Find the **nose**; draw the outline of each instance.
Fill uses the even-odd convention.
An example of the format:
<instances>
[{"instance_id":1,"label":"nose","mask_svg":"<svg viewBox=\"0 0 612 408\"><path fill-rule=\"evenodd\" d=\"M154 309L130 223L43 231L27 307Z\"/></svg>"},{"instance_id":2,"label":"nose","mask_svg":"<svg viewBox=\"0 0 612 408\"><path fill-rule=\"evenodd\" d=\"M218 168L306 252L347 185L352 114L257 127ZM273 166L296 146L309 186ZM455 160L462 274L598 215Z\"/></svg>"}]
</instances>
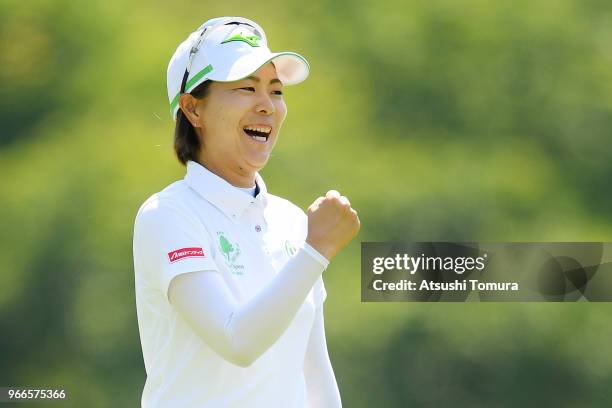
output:
<instances>
[{"instance_id":1,"label":"nose","mask_svg":"<svg viewBox=\"0 0 612 408\"><path fill-rule=\"evenodd\" d=\"M275 107L273 102L269 95L263 93L258 100L255 109L258 114L267 115L271 115L275 113Z\"/></svg>"}]
</instances>

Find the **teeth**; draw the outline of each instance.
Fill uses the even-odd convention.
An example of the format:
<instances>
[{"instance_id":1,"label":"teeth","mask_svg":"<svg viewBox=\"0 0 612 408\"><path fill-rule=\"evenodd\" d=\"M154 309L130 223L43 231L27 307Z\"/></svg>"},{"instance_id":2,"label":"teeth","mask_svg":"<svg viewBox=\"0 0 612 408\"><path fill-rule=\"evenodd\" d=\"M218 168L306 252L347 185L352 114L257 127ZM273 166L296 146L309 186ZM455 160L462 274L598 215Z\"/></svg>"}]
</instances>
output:
<instances>
[{"instance_id":1,"label":"teeth","mask_svg":"<svg viewBox=\"0 0 612 408\"><path fill-rule=\"evenodd\" d=\"M250 136L254 139L258 141L262 141L263 142L267 141L267 138L262 136Z\"/></svg>"},{"instance_id":2,"label":"teeth","mask_svg":"<svg viewBox=\"0 0 612 408\"><path fill-rule=\"evenodd\" d=\"M247 126L243 128L246 130L250 130L257 131L263 133L269 133L271 132L271 128L267 127L261 127L251 126Z\"/></svg>"}]
</instances>

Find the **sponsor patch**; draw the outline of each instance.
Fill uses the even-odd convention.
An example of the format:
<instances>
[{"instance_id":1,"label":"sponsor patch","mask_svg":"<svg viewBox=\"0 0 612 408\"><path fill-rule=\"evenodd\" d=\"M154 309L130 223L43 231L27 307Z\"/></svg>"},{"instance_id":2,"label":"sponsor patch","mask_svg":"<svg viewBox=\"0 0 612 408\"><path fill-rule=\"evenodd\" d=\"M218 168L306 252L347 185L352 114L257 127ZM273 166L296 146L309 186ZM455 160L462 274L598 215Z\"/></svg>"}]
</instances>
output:
<instances>
[{"instance_id":1,"label":"sponsor patch","mask_svg":"<svg viewBox=\"0 0 612 408\"><path fill-rule=\"evenodd\" d=\"M196 257L200 257L204 258L205 254L202 247L190 247L188 248L182 248L168 253L168 257L170 262L172 263L180 260L186 258Z\"/></svg>"}]
</instances>

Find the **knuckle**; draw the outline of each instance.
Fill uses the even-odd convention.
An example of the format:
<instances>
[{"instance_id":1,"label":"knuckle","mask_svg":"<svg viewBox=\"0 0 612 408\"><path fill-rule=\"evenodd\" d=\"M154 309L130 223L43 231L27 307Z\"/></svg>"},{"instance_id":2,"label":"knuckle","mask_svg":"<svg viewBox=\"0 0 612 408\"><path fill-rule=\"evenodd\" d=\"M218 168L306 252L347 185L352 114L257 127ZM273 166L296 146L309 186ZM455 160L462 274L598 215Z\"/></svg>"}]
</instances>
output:
<instances>
[{"instance_id":1,"label":"knuckle","mask_svg":"<svg viewBox=\"0 0 612 408\"><path fill-rule=\"evenodd\" d=\"M317 202L315 202L309 206L307 210L310 213L314 212L318 209L320 204Z\"/></svg>"},{"instance_id":2,"label":"knuckle","mask_svg":"<svg viewBox=\"0 0 612 408\"><path fill-rule=\"evenodd\" d=\"M313 211L316 210L323 201L324 200L322 197L318 197L308 208L309 211Z\"/></svg>"}]
</instances>

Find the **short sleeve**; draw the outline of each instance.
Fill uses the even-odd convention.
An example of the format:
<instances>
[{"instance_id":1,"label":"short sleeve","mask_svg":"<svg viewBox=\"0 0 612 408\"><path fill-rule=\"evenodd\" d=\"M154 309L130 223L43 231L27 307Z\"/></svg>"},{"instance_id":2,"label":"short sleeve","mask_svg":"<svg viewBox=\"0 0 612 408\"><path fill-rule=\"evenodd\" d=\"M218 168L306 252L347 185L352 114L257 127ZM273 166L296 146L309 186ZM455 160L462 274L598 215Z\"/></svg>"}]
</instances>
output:
<instances>
[{"instance_id":1,"label":"short sleeve","mask_svg":"<svg viewBox=\"0 0 612 408\"><path fill-rule=\"evenodd\" d=\"M168 287L173 278L184 273L206 270L217 272L218 268L213 259L208 234L201 222L194 216L181 209L167 205L162 205L158 200L144 205L140 210L136 218L134 230L134 255L135 273L149 280L163 292L165 298L168 299Z\"/></svg>"}]
</instances>

